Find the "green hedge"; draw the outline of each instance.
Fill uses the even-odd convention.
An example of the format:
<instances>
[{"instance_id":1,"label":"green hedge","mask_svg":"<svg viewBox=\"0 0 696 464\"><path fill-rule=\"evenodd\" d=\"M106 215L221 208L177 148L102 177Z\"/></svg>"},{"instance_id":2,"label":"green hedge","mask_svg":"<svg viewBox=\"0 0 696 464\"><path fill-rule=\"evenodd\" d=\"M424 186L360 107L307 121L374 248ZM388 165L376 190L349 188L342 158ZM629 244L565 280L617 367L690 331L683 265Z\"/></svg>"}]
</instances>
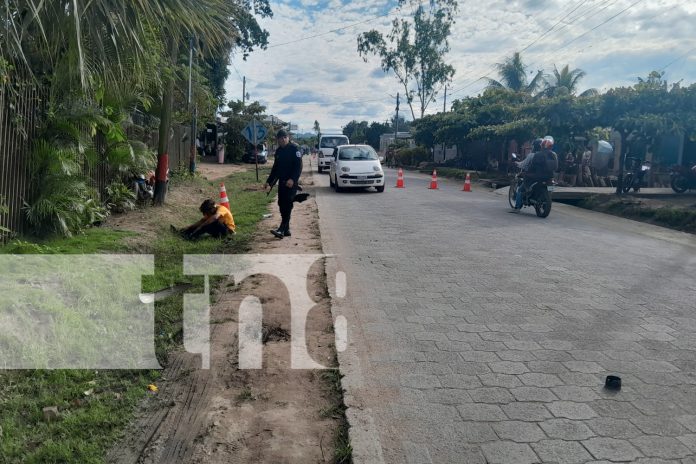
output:
<instances>
[{"instance_id":1,"label":"green hedge","mask_svg":"<svg viewBox=\"0 0 696 464\"><path fill-rule=\"evenodd\" d=\"M468 174L469 172L472 182L477 182L479 179L479 173L476 171L466 170L457 168L443 167L438 167L434 169L436 169L438 176L456 179L465 180L467 172ZM433 170L420 170L424 173L431 174Z\"/></svg>"}]
</instances>

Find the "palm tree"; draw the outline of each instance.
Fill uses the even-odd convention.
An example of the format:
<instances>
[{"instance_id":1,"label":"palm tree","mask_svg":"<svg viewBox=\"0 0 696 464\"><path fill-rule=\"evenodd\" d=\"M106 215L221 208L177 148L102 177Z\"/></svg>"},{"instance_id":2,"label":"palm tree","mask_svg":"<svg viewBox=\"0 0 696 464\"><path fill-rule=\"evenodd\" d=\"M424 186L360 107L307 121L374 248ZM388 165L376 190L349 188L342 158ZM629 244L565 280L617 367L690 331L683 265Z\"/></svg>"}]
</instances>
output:
<instances>
[{"instance_id":1,"label":"palm tree","mask_svg":"<svg viewBox=\"0 0 696 464\"><path fill-rule=\"evenodd\" d=\"M569 65L566 64L559 72L555 64L552 79L545 79L546 85L545 94L549 96L560 95L574 95L577 91L579 81L587 75L583 70L577 68L572 70L569 69ZM589 89L579 95L581 96L590 96L597 95L598 91L595 89Z\"/></svg>"},{"instance_id":2,"label":"palm tree","mask_svg":"<svg viewBox=\"0 0 696 464\"><path fill-rule=\"evenodd\" d=\"M174 87L180 50L190 37L195 37L201 48L206 47L230 50L238 43L250 40L240 32L241 28L251 29L251 25L239 26L234 20L242 24L249 19L243 16L245 9L243 2L224 0L56 0L38 2L34 0L6 0L0 7L3 20L0 24L0 58L29 69L39 82L46 83L51 87L51 96L70 103L80 99L93 103L99 101L102 95L121 89L137 89L161 99L159 148L158 152L158 171L163 174L166 170L169 135L172 118ZM158 203L164 203L165 182L162 178L156 185L156 198Z\"/></svg>"},{"instance_id":3,"label":"palm tree","mask_svg":"<svg viewBox=\"0 0 696 464\"><path fill-rule=\"evenodd\" d=\"M516 92L526 93L531 95L536 91L542 81L543 75L542 71L538 71L530 82L527 77L527 67L523 62L519 52L515 52L511 57L507 59L502 63L497 63L496 67L500 76L500 81L488 78L488 88L504 88Z\"/></svg>"}]
</instances>

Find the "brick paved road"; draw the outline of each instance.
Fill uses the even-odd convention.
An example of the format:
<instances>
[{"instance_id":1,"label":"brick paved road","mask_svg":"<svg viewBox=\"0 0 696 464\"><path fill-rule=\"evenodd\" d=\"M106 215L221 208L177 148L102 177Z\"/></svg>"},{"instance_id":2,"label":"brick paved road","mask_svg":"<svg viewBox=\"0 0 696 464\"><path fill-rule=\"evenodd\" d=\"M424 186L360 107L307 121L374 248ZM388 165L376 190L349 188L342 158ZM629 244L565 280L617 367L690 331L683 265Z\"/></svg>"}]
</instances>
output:
<instances>
[{"instance_id":1,"label":"brick paved road","mask_svg":"<svg viewBox=\"0 0 696 464\"><path fill-rule=\"evenodd\" d=\"M537 219L532 213L509 215L506 198L487 192L462 193L460 184L441 184L441 191L427 191L427 177L407 175L405 191L394 189L395 177L390 173L386 192L336 194L328 188L328 177L314 173L325 252L338 254L333 268L347 272L348 296L337 299L335 312L348 317L351 347L341 358L354 432L356 463L377 461L414 463L655 462L696 463L696 240L685 235L554 204L548 220ZM617 395L602 390L604 377L609 373L621 375L624 387Z\"/></svg>"}]
</instances>

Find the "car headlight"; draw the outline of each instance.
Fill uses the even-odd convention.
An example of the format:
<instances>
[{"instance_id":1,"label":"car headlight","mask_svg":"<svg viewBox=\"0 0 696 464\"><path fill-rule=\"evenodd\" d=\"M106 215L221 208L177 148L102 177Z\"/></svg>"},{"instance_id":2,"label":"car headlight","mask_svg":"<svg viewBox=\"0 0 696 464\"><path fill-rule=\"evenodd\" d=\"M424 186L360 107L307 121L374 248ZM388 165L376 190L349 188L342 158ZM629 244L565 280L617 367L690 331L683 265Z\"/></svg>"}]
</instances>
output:
<instances>
[{"instance_id":1,"label":"car headlight","mask_svg":"<svg viewBox=\"0 0 696 464\"><path fill-rule=\"evenodd\" d=\"M380 166L375 165L374 167L373 165L373 170L376 172L381 172L382 170Z\"/></svg>"},{"instance_id":2,"label":"car headlight","mask_svg":"<svg viewBox=\"0 0 696 464\"><path fill-rule=\"evenodd\" d=\"M348 167L342 167L341 170L343 172L350 172L350 168Z\"/></svg>"}]
</instances>

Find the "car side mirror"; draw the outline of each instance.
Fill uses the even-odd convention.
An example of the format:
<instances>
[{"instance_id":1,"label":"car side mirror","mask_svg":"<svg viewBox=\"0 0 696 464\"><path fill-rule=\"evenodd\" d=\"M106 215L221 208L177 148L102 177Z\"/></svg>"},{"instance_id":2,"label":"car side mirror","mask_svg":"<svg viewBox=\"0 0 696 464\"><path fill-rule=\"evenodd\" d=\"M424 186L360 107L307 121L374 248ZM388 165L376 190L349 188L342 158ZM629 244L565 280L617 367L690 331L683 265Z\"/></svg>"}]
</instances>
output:
<instances>
[{"instance_id":1,"label":"car side mirror","mask_svg":"<svg viewBox=\"0 0 696 464\"><path fill-rule=\"evenodd\" d=\"M385 157L383 156L379 156L378 158L380 162L380 163L384 163L385 161Z\"/></svg>"},{"instance_id":2,"label":"car side mirror","mask_svg":"<svg viewBox=\"0 0 696 464\"><path fill-rule=\"evenodd\" d=\"M319 149L319 145L317 143L315 146L315 149Z\"/></svg>"},{"instance_id":3,"label":"car side mirror","mask_svg":"<svg viewBox=\"0 0 696 464\"><path fill-rule=\"evenodd\" d=\"M511 156L513 160L516 160L518 158L516 153L512 153Z\"/></svg>"}]
</instances>

